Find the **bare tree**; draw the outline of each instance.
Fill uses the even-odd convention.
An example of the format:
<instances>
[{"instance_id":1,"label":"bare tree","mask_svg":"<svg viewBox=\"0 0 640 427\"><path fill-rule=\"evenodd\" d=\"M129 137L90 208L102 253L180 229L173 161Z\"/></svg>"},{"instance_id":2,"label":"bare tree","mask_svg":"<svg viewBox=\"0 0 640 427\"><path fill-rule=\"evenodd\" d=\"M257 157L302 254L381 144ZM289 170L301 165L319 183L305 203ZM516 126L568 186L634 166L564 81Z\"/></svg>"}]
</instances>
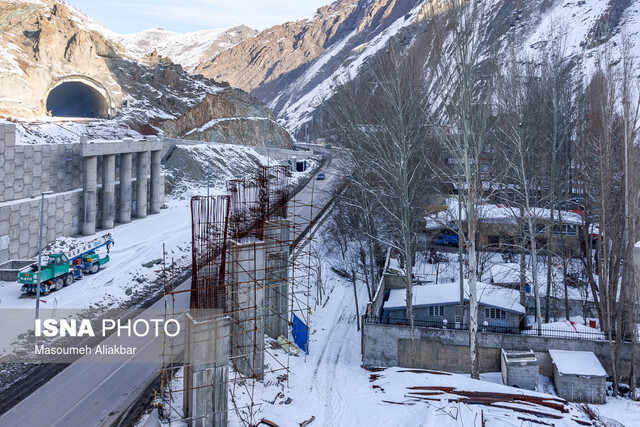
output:
<instances>
[{"instance_id":1,"label":"bare tree","mask_svg":"<svg viewBox=\"0 0 640 427\"><path fill-rule=\"evenodd\" d=\"M525 248L528 249L532 265L532 284L535 300L535 309L538 334L542 331L542 324L537 260L538 256L537 237L538 233L535 194L539 188L538 162L541 152L536 150L537 141L533 130L537 125L537 115L533 113L540 106L531 103L536 98L532 92L535 92L539 83L539 77L532 70L532 66L523 66L513 52L509 66L500 83L497 98L499 119L496 134L501 146L497 153L503 161L506 170L505 183L512 194L510 210L514 219L520 224L524 237L521 252L521 293L526 265L524 257Z\"/></svg>"},{"instance_id":2,"label":"bare tree","mask_svg":"<svg viewBox=\"0 0 640 427\"><path fill-rule=\"evenodd\" d=\"M422 222L422 215L435 193L425 191L433 181L427 162L434 148L430 141L429 110L422 78L421 66L413 61L412 51L405 52L392 42L388 50L379 55L367 69L364 77L357 82L344 82L330 100L328 126L337 144L347 149L354 169L351 184L361 192L363 201L367 206L361 205L371 225L375 220L368 214L373 212L379 218L377 234L371 235L372 230L366 232L370 237L395 249L400 256L404 267L406 287L406 316L414 333L412 276L417 246L417 233Z\"/></svg>"},{"instance_id":3,"label":"bare tree","mask_svg":"<svg viewBox=\"0 0 640 427\"><path fill-rule=\"evenodd\" d=\"M463 224L462 215L458 218L459 244L464 244L469 264L467 280L469 288L469 322L471 373L472 378L479 378L478 338L477 256L476 245L478 226L477 208L480 203L483 189L481 172L485 151L485 144L490 132L492 109L490 98L492 83L493 63L485 46L482 42L486 30L487 14L484 3L459 0L448 0L443 29L432 25L435 31L448 31L450 41L441 54L437 70L438 84L444 92L443 101L445 106L442 118L450 132L442 132L440 137L455 168L453 173L457 186L460 206L466 217Z\"/></svg>"},{"instance_id":4,"label":"bare tree","mask_svg":"<svg viewBox=\"0 0 640 427\"><path fill-rule=\"evenodd\" d=\"M638 154L634 142L637 137L638 123L638 98L633 85L632 62L628 49L623 46L620 63L612 65L611 52L606 51L598 58L596 69L585 91L585 109L578 147L579 157L579 170L585 183L585 198L590 216L598 219L598 235L596 245L596 262L587 262L589 280L598 310L601 326L608 339L612 366L612 379L614 394L618 395L618 385L622 374L619 367L620 348L625 340L633 340L637 332L637 319L634 314L637 296L632 258L633 246L637 237L638 196L639 184Z\"/></svg>"},{"instance_id":5,"label":"bare tree","mask_svg":"<svg viewBox=\"0 0 640 427\"><path fill-rule=\"evenodd\" d=\"M547 182L548 188L547 202L550 210L550 225L546 228L547 276L546 304L545 309L545 321L549 322L549 313L551 305L553 257L560 256L566 264L564 249L559 249L556 229L561 228L554 225L562 222L562 212L556 209L559 201L571 197L572 189L572 182L569 174L571 158L571 140L575 120L574 115L573 98L574 84L570 73L572 65L565 52L565 37L551 30L547 37L547 48L542 52L540 78L542 97L540 107L540 121L538 125L542 130L542 141L546 142L545 152L549 153ZM565 285L565 313L568 319L568 293ZM560 231L561 240L565 235Z\"/></svg>"},{"instance_id":6,"label":"bare tree","mask_svg":"<svg viewBox=\"0 0 640 427\"><path fill-rule=\"evenodd\" d=\"M621 49L622 58L620 83L623 156L624 195L625 202L624 207L623 259L622 264L623 269L622 278L622 296L623 309L618 318L618 346L622 345L622 337L628 338L630 334L633 343L637 342L638 329L637 322L637 306L638 302L637 279L633 259L633 250L638 237L638 232L637 228L639 211L638 198L640 194L640 168L636 144L640 114L640 101L637 83L633 76L634 63L631 51L631 43L628 37L624 34ZM635 383L636 379L635 364L637 357L637 351L634 346L632 358L632 366L630 374L632 393L635 397Z\"/></svg>"}]
</instances>

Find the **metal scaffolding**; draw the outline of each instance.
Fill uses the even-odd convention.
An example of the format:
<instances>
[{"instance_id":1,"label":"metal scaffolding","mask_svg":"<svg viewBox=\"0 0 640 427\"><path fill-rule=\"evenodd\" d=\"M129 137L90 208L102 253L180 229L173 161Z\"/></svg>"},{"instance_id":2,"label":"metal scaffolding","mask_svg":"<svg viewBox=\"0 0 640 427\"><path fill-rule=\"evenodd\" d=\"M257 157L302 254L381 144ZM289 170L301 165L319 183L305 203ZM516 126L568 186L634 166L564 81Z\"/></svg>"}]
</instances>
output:
<instances>
[{"instance_id":1,"label":"metal scaffolding","mask_svg":"<svg viewBox=\"0 0 640 427\"><path fill-rule=\"evenodd\" d=\"M227 181L227 195L193 197L191 201L192 229L192 278L190 291L190 307L200 321L208 317L221 330L201 335L215 341L204 347L193 339L185 344L194 348L215 348L215 361L206 366L208 376L226 384L199 384L193 354L182 344L166 337L162 386L157 398L163 402L165 419L186 421L193 425L225 425L231 412L244 425L255 425L262 401L255 392L269 383L283 390L288 386L290 356L298 350L294 343L294 317L308 328L310 320L309 300L311 284L315 277L311 267L312 257L309 231L313 225L313 183L310 197L300 198L293 196L290 166L260 166L257 176L249 179ZM214 404L196 414L194 406L200 404L196 392L202 388L210 396L212 390L219 395ZM167 311L172 311L177 291L167 284L165 295ZM221 371L220 350L228 351L227 374ZM175 398L177 392L189 397L182 406ZM306 342L297 342L302 352L308 351L308 337ZM183 369L179 369L179 355L186 353ZM229 318L228 328L220 321ZM168 284L171 273L165 269Z\"/></svg>"}]
</instances>

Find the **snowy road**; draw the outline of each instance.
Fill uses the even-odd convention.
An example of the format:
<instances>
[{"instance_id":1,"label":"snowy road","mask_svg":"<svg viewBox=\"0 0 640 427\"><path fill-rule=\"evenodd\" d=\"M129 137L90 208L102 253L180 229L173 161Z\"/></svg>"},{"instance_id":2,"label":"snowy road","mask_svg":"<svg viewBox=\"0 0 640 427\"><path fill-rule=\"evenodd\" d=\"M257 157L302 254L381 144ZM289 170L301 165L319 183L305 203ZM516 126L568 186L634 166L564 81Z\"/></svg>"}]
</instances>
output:
<instances>
[{"instance_id":1,"label":"snowy road","mask_svg":"<svg viewBox=\"0 0 640 427\"><path fill-rule=\"evenodd\" d=\"M173 255L178 257L187 253L191 239L190 228L190 209L186 201L172 201L169 208L158 214L117 227L110 231L116 241L110 252L110 261L100 273L95 275L87 275L80 281L75 282L70 286L41 297L41 317L55 317L55 310L64 310L68 314L97 305L104 306L128 299L128 294L142 290L142 285L133 279L135 275L151 278L156 277L155 268L143 268L140 264L152 260L162 258L162 246L164 242L167 248L173 248L173 253L169 251L169 258ZM15 282L0 282L0 324L4 325L0 338L0 349L5 350L19 335L33 328L33 321L35 300L34 296L20 296L20 285ZM80 240L91 240L96 236L89 236Z\"/></svg>"},{"instance_id":2,"label":"snowy road","mask_svg":"<svg viewBox=\"0 0 640 427\"><path fill-rule=\"evenodd\" d=\"M130 362L115 364L74 363L0 417L0 425L49 426L67 426L110 425L122 415L158 374L161 367L159 364L137 363L134 357ZM79 296L72 297L71 307L82 302L86 304L85 298L91 298L90 293L84 291L96 286L107 286L121 280L131 282L131 276L117 273L138 267L141 263L161 256L163 242L170 242L166 247L178 248L190 240L190 217L188 204L183 201L181 206L176 206L173 211L167 212L114 229L113 235L123 252L116 252L117 245L112 251L113 259L118 261L110 264L110 268L95 276L62 290L60 294L73 290L73 286L85 285ZM141 357L159 353L160 340L151 338L141 350ZM330 203L331 197L325 192L322 201L314 198L314 208L306 207L315 216L325 206L319 203ZM310 203L312 191L308 187L317 185L312 181L295 196ZM321 187L328 189L330 184L338 177L338 172L326 170L330 175ZM176 303L176 309L186 308L189 302L184 292ZM24 310L30 315L24 319L25 325L32 326L32 311ZM33 307L33 300L29 299L18 304L27 308ZM187 289L191 281L181 284L179 289ZM64 391L64 398L53 398L50 396L60 396ZM165 303L162 299L156 305ZM105 343L116 339L111 337ZM303 217L307 212L299 212Z\"/></svg>"}]
</instances>

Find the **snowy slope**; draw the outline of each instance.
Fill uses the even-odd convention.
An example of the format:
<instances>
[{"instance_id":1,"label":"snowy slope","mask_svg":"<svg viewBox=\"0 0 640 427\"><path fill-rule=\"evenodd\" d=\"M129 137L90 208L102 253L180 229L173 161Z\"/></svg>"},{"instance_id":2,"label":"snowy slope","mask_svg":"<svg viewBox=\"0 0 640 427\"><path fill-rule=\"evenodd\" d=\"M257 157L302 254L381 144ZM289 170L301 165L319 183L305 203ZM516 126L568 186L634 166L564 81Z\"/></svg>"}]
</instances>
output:
<instances>
[{"instance_id":1,"label":"snowy slope","mask_svg":"<svg viewBox=\"0 0 640 427\"><path fill-rule=\"evenodd\" d=\"M597 31L603 22L609 22L611 9L619 3L625 3L614 0L590 0L585 3L574 1L565 0L554 2L553 6L539 16L536 26L524 25L522 29L525 37L521 45L525 54L535 59L546 42L553 37L563 48L566 56L574 58L580 64L576 72L588 76L593 70L599 55L608 50L611 56L610 63L616 63L620 58L623 40L627 39L630 44L630 53L635 57L635 69L640 71L640 41L638 37L640 33L640 2L636 0L630 0L619 21L614 28L611 36L597 36ZM608 25L614 25L613 21Z\"/></svg>"},{"instance_id":2,"label":"snowy slope","mask_svg":"<svg viewBox=\"0 0 640 427\"><path fill-rule=\"evenodd\" d=\"M191 70L204 60L208 60L245 39L255 34L255 31L245 26L238 26L227 29L214 29L185 33L177 33L159 28L148 29L141 32L121 35L116 35L115 39L124 45L129 53L139 56L145 55L157 50L158 54L169 59L173 62L182 65L186 70Z\"/></svg>"},{"instance_id":3,"label":"snowy slope","mask_svg":"<svg viewBox=\"0 0 640 427\"><path fill-rule=\"evenodd\" d=\"M124 138L142 139L144 136L134 130L129 128L126 124L116 120L67 121L63 120L57 120L50 118L44 118L40 120L28 121L21 121L15 120L16 128L16 145L43 144L68 144L77 143L82 135L86 135L89 141L96 140L118 140ZM0 119L0 124L7 122Z\"/></svg>"},{"instance_id":4,"label":"snowy slope","mask_svg":"<svg viewBox=\"0 0 640 427\"><path fill-rule=\"evenodd\" d=\"M360 45L355 50L349 42L355 32L336 43L328 49L291 85L286 89L275 99L268 104L270 108L276 108L282 96L288 97L287 101L281 109L278 118L289 131L294 133L300 129L303 124L310 119L310 115L326 98L331 96L337 86L355 77L367 60L376 55L379 51L387 46L388 42L404 28L415 23L426 2L418 4L407 14L397 19L367 43ZM319 83L311 85L312 80L328 62L333 57L340 53L344 53L349 52L348 58L333 72Z\"/></svg>"},{"instance_id":5,"label":"snowy slope","mask_svg":"<svg viewBox=\"0 0 640 427\"><path fill-rule=\"evenodd\" d=\"M349 0L338 0L306 21L294 22L269 29L229 50L198 71L233 83L248 90L272 108L281 123L293 134L301 138L305 123L310 124L309 131L313 132L316 114L342 81L361 77L364 63L388 47L390 40L395 40L403 47L420 46L416 59L425 63L424 74L426 79L433 74L435 62L430 53L432 20L444 19L440 9L432 19L429 13L432 2L425 0L399 2L384 0L373 0L354 4ZM572 77L583 78L591 73L600 54L609 49L609 63L618 62L625 37L629 42L630 50L635 58L636 75L640 74L640 0L533 0L526 2L514 2L506 0L486 0L481 3L487 12L479 36L503 62L513 49L525 59L536 61L544 47L555 41L575 65ZM447 53L451 39L445 35L442 50ZM290 38L294 40L294 50L287 50ZM317 36L324 31L325 38Z\"/></svg>"}]
</instances>

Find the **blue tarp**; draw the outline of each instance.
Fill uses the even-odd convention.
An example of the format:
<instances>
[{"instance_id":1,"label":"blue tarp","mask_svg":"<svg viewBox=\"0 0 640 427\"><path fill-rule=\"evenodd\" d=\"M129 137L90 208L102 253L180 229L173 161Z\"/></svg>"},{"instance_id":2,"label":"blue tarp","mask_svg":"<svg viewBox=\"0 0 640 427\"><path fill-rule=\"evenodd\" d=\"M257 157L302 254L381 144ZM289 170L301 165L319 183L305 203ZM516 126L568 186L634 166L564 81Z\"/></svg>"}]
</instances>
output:
<instances>
[{"instance_id":1,"label":"blue tarp","mask_svg":"<svg viewBox=\"0 0 640 427\"><path fill-rule=\"evenodd\" d=\"M309 335L308 330L308 326L299 318L294 314L293 316L292 333L294 340L295 344L307 354L309 354L308 347Z\"/></svg>"}]
</instances>

